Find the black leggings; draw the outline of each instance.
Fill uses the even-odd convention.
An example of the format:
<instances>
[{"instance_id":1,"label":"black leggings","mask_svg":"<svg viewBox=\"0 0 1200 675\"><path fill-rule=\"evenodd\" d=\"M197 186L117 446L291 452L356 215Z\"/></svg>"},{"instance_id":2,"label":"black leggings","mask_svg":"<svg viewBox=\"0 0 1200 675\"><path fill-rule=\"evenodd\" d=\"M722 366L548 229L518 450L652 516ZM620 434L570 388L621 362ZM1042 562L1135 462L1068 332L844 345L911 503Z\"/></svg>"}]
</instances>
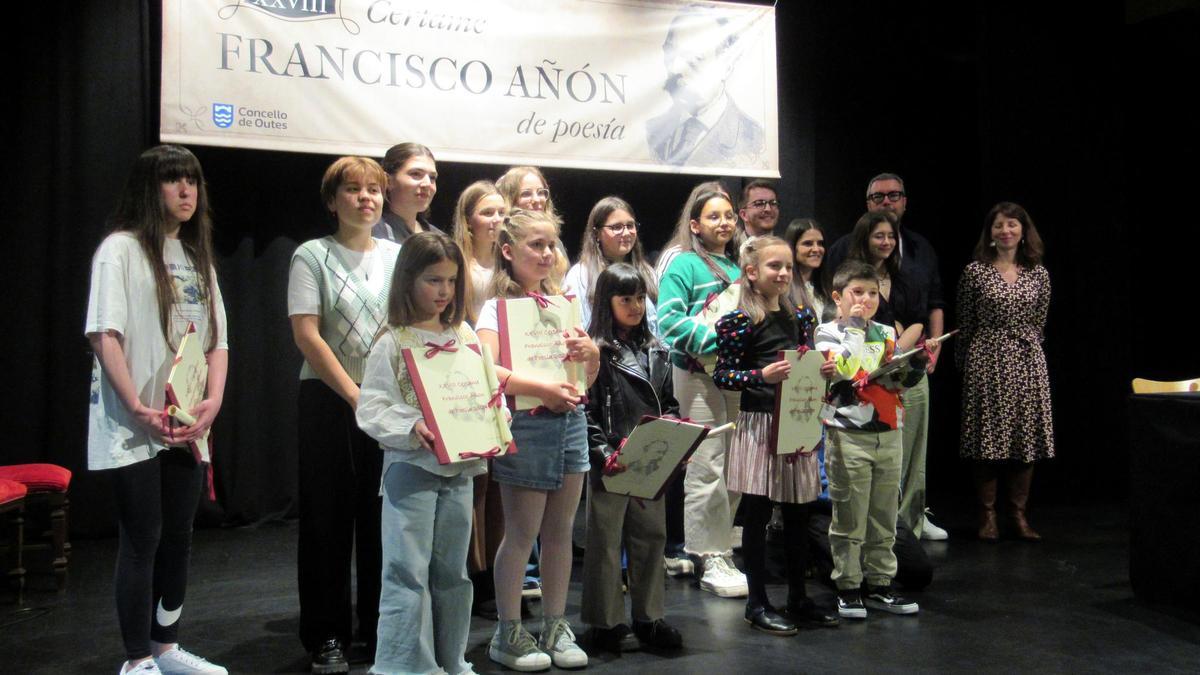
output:
<instances>
[{"instance_id":1,"label":"black leggings","mask_svg":"<svg viewBox=\"0 0 1200 675\"><path fill-rule=\"evenodd\" d=\"M142 659L151 655L150 642L173 643L178 641L179 618L185 596L193 521L199 502L205 472L188 450L175 448L161 452L154 458L116 469L112 473L119 523L119 544L115 576L115 592L118 617L128 660Z\"/></svg>"},{"instance_id":2,"label":"black leggings","mask_svg":"<svg viewBox=\"0 0 1200 675\"><path fill-rule=\"evenodd\" d=\"M767 576L766 565L766 529L772 515L774 503L764 495L743 494L740 507L743 519L742 554L745 566L749 594L747 603L752 606L771 606L765 586ZM806 536L809 511L807 504L781 503L781 508L784 524L784 542L788 588L788 606L800 606L807 598L805 587L805 574L807 563L807 543Z\"/></svg>"}]
</instances>

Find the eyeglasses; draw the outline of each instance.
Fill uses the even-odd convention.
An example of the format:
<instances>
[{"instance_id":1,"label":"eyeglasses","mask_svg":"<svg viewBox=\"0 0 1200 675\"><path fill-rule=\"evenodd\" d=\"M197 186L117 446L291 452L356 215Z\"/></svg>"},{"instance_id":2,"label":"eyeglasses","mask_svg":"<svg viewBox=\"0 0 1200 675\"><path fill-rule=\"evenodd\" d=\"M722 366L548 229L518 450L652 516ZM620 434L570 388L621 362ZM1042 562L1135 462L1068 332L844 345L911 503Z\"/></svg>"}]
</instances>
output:
<instances>
[{"instance_id":1,"label":"eyeglasses","mask_svg":"<svg viewBox=\"0 0 1200 675\"><path fill-rule=\"evenodd\" d=\"M764 209L768 207L777 208L779 207L779 201L776 199L758 199L760 200L755 200L749 203L749 206L758 209Z\"/></svg>"},{"instance_id":2,"label":"eyeglasses","mask_svg":"<svg viewBox=\"0 0 1200 675\"><path fill-rule=\"evenodd\" d=\"M530 199L536 196L538 198L545 200L549 199L550 193L549 189L545 188L535 190L529 189L522 190L519 194L519 199L524 200Z\"/></svg>"},{"instance_id":3,"label":"eyeglasses","mask_svg":"<svg viewBox=\"0 0 1200 675\"><path fill-rule=\"evenodd\" d=\"M905 192L901 191L892 191L887 193L879 192L872 193L867 195L867 199L876 204L882 204L886 198L889 202L897 202L905 196Z\"/></svg>"},{"instance_id":4,"label":"eyeglasses","mask_svg":"<svg viewBox=\"0 0 1200 675\"><path fill-rule=\"evenodd\" d=\"M636 233L639 227L638 223L634 221L630 221L623 223L616 223L603 225L602 227L610 233L615 235L620 234L626 231Z\"/></svg>"}]
</instances>

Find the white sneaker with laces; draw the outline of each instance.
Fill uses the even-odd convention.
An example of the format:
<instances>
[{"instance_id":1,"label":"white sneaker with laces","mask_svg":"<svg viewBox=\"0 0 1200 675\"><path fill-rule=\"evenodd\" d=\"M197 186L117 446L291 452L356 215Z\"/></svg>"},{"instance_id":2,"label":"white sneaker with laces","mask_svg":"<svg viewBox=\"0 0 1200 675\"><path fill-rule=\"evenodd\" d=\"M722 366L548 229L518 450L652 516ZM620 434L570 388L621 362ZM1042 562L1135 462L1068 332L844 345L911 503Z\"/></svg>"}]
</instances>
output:
<instances>
[{"instance_id":1,"label":"white sneaker with laces","mask_svg":"<svg viewBox=\"0 0 1200 675\"><path fill-rule=\"evenodd\" d=\"M539 649L533 636L526 631L519 620L512 621L499 621L488 647L488 655L490 659L513 670L528 672L546 670L551 667L552 660L550 656Z\"/></svg>"},{"instance_id":2,"label":"white sneaker with laces","mask_svg":"<svg viewBox=\"0 0 1200 675\"><path fill-rule=\"evenodd\" d=\"M160 671L165 675L228 675L227 669L206 660L179 647L175 647L154 658Z\"/></svg>"},{"instance_id":3,"label":"white sneaker with laces","mask_svg":"<svg viewBox=\"0 0 1200 675\"><path fill-rule=\"evenodd\" d=\"M948 532L944 529L932 523L929 518L929 514L927 510L922 526L921 539L933 541L943 541L948 539Z\"/></svg>"},{"instance_id":4,"label":"white sneaker with laces","mask_svg":"<svg viewBox=\"0 0 1200 675\"><path fill-rule=\"evenodd\" d=\"M575 636L566 619L562 617L558 617L543 621L543 626L539 639L539 647L551 657L553 664L559 668L582 668L588 665L588 655L575 643Z\"/></svg>"},{"instance_id":5,"label":"white sneaker with laces","mask_svg":"<svg viewBox=\"0 0 1200 675\"><path fill-rule=\"evenodd\" d=\"M161 671L153 658L149 658L142 661L135 666L127 669L129 662L123 663L118 675L134 674L139 675L161 675Z\"/></svg>"},{"instance_id":6,"label":"white sneaker with laces","mask_svg":"<svg viewBox=\"0 0 1200 675\"><path fill-rule=\"evenodd\" d=\"M703 572L699 583L702 589L720 597L727 597L731 598L744 597L748 595L748 588L745 576L725 557L721 555L705 556L702 563Z\"/></svg>"}]
</instances>

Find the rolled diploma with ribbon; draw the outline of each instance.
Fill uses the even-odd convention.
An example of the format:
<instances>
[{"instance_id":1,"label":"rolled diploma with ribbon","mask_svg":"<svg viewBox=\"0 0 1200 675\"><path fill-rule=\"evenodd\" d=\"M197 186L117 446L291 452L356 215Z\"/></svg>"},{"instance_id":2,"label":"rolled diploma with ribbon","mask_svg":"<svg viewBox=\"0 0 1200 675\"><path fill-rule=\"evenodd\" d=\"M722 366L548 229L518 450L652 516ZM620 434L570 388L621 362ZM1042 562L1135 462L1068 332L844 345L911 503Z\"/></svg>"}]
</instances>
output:
<instances>
[{"instance_id":1,"label":"rolled diploma with ribbon","mask_svg":"<svg viewBox=\"0 0 1200 675\"><path fill-rule=\"evenodd\" d=\"M480 345L488 387L490 392L497 392L499 389L499 381L495 370L491 352L489 346L481 343ZM497 406L495 417L500 436L506 447L513 439L510 428L503 413L503 406Z\"/></svg>"},{"instance_id":2,"label":"rolled diploma with ribbon","mask_svg":"<svg viewBox=\"0 0 1200 675\"><path fill-rule=\"evenodd\" d=\"M174 405L169 405L166 410L167 414L181 423L185 425L192 425L198 420L197 419L182 409Z\"/></svg>"}]
</instances>

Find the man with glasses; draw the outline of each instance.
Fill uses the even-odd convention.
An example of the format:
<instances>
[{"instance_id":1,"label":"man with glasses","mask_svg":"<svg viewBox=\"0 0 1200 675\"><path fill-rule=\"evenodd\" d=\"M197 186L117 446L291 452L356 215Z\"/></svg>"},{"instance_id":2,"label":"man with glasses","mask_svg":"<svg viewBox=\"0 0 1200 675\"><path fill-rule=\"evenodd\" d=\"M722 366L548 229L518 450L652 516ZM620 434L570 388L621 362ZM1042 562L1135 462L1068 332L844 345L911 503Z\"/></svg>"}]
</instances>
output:
<instances>
[{"instance_id":1,"label":"man with glasses","mask_svg":"<svg viewBox=\"0 0 1200 675\"><path fill-rule=\"evenodd\" d=\"M779 203L774 182L762 179L749 181L743 189L739 214L747 237L754 237L772 234L779 219Z\"/></svg>"},{"instance_id":2,"label":"man with glasses","mask_svg":"<svg viewBox=\"0 0 1200 675\"><path fill-rule=\"evenodd\" d=\"M931 338L942 336L944 329L944 300L936 253L926 238L904 225L907 199L903 180L897 174L881 173L869 181L866 193L867 211L889 211L897 217L896 227L901 271L914 302L913 313L925 320L925 334ZM925 507L925 474L929 412L928 406L929 390L928 377L923 377L918 385L906 391L902 397L905 410L903 430L903 452L899 517L896 553L900 556L902 530L909 529L913 537L929 540L945 540L948 536L946 531L929 521ZM832 274L845 259L849 245L849 236L843 236L826 252L825 273ZM934 345L927 373L934 373L940 353L939 345Z\"/></svg>"}]
</instances>

